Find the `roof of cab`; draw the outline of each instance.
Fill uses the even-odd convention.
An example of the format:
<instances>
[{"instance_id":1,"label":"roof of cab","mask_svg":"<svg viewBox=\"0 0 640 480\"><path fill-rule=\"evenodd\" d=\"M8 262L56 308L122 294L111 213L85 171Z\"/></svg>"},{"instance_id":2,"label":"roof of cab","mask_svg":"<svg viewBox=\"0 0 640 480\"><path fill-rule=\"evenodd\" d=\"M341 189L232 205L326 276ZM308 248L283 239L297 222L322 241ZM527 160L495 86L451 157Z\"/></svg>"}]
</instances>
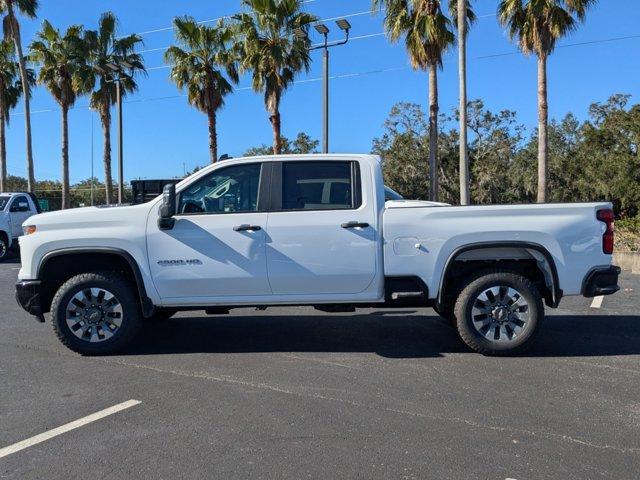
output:
<instances>
[{"instance_id":1,"label":"roof of cab","mask_svg":"<svg viewBox=\"0 0 640 480\"><path fill-rule=\"evenodd\" d=\"M328 153L330 154L314 153L312 154L292 154L266 155L242 157L235 157L226 158L217 162L217 164L225 162L238 161L253 161L257 160L262 161L284 161L307 160L322 160L345 159L367 159L374 160L380 163L381 161L380 156L369 154Z\"/></svg>"}]
</instances>

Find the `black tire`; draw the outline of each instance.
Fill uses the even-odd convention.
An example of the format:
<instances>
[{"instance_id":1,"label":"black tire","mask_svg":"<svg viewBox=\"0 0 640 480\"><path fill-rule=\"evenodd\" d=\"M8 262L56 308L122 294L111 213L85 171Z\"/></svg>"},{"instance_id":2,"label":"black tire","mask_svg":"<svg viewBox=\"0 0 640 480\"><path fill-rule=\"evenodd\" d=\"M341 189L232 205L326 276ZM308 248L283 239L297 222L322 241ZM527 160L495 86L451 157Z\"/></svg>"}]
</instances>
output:
<instances>
[{"instance_id":1,"label":"black tire","mask_svg":"<svg viewBox=\"0 0 640 480\"><path fill-rule=\"evenodd\" d=\"M458 331L463 341L472 349L485 355L503 356L521 353L531 345L544 320L544 308L542 298L537 288L530 280L523 276L509 271L493 270L487 270L478 273L467 282L458 297L454 312L457 322ZM483 293L492 288L501 286L511 288L517 292L526 304L526 310L517 310L527 312L527 320L522 331L515 335L512 328L510 331L496 320L493 313L487 316L490 318L480 325L489 325L484 336L475 325L472 316L474 304ZM493 336L492 329L500 340L486 338ZM501 337L503 330L506 338ZM510 305L517 305L516 301ZM476 314L476 318L482 317ZM513 337L508 336L509 332Z\"/></svg>"},{"instance_id":2,"label":"black tire","mask_svg":"<svg viewBox=\"0 0 640 480\"><path fill-rule=\"evenodd\" d=\"M3 233L1 236L0 234L0 262L1 262L9 257L10 251L10 247L8 244L7 240L4 235Z\"/></svg>"},{"instance_id":3,"label":"black tire","mask_svg":"<svg viewBox=\"0 0 640 480\"><path fill-rule=\"evenodd\" d=\"M146 322L153 323L162 323L167 321L173 317L177 312L177 310L172 308L156 308L153 315L150 317L145 319Z\"/></svg>"},{"instance_id":4,"label":"black tire","mask_svg":"<svg viewBox=\"0 0 640 480\"><path fill-rule=\"evenodd\" d=\"M131 282L119 273L111 272L93 272L78 275L70 279L62 285L54 296L51 307L52 322L54 331L61 342L70 349L83 355L106 355L116 353L128 345L139 332L142 322L139 301L135 293L135 289ZM89 288L104 289L116 297L122 310L121 323L116 332L108 339L96 342L92 342L80 338L75 335L67 323L67 307L76 294Z\"/></svg>"}]
</instances>

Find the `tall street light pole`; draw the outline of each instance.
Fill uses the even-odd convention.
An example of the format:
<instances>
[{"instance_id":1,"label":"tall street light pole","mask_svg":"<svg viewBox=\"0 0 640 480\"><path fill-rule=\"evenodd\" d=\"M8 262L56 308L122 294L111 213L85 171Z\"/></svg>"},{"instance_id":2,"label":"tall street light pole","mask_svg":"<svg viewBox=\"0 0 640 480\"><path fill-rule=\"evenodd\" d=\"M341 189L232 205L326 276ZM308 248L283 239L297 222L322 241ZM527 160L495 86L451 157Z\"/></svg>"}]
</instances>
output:
<instances>
[{"instance_id":1,"label":"tall street light pole","mask_svg":"<svg viewBox=\"0 0 640 480\"><path fill-rule=\"evenodd\" d=\"M121 82L121 78L119 76L116 83L117 97L118 125L118 202L121 206L123 202L124 194L124 184L123 161L123 122Z\"/></svg>"},{"instance_id":2,"label":"tall street light pole","mask_svg":"<svg viewBox=\"0 0 640 480\"><path fill-rule=\"evenodd\" d=\"M329 97L329 57L329 48L346 44L349 40L351 25L346 19L340 19L335 22L339 28L345 32L345 39L341 41L331 42L328 41L329 28L325 24L321 23L314 25L315 30L324 37L323 43L309 48L310 51L314 50L323 49L323 143L323 153L329 153L329 110L330 106ZM304 39L309 39L308 34L306 30L299 28L294 32L297 37Z\"/></svg>"}]
</instances>

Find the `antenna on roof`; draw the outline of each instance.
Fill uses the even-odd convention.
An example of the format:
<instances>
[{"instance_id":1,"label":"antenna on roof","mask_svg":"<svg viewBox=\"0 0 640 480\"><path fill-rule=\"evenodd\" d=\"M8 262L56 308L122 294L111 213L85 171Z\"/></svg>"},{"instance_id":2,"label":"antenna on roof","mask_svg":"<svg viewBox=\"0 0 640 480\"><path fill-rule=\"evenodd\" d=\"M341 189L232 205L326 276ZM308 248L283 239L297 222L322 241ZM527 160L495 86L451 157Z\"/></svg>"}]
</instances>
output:
<instances>
[{"instance_id":1,"label":"antenna on roof","mask_svg":"<svg viewBox=\"0 0 640 480\"><path fill-rule=\"evenodd\" d=\"M228 160L234 158L227 154L224 154L219 157L218 161L223 161Z\"/></svg>"}]
</instances>

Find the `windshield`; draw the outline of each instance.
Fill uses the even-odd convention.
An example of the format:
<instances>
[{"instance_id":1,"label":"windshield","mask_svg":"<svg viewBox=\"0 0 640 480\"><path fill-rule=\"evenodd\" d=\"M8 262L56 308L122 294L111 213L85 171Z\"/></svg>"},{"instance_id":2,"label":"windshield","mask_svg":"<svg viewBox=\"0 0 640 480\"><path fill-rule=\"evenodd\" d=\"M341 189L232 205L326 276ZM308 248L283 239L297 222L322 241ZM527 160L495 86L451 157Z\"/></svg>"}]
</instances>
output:
<instances>
[{"instance_id":1,"label":"windshield","mask_svg":"<svg viewBox=\"0 0 640 480\"><path fill-rule=\"evenodd\" d=\"M396 200L403 200L404 198L398 193L394 190L387 186L385 186L385 201Z\"/></svg>"},{"instance_id":2,"label":"windshield","mask_svg":"<svg viewBox=\"0 0 640 480\"><path fill-rule=\"evenodd\" d=\"M6 195L2 195L4 196L0 196L0 211L4 210L8 203L11 197Z\"/></svg>"}]
</instances>

